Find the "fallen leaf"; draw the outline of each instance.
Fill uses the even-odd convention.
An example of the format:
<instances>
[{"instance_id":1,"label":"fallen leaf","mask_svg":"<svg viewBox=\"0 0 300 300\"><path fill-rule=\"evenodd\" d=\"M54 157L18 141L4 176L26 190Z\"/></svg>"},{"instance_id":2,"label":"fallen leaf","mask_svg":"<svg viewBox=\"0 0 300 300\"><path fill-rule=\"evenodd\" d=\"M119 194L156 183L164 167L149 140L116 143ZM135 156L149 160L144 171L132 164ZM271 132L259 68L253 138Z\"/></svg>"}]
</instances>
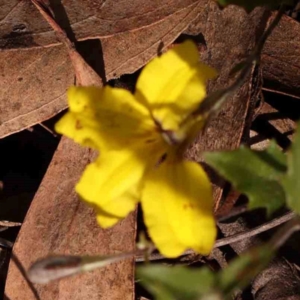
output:
<instances>
[{"instance_id":1,"label":"fallen leaf","mask_svg":"<svg viewBox=\"0 0 300 300\"><path fill-rule=\"evenodd\" d=\"M219 3L224 6L231 5L238 5L244 8L249 12L253 10L255 7L260 6L268 6L274 8L279 5L282 4L290 4L290 5L294 2L291 0L218 0Z\"/></svg>"},{"instance_id":2,"label":"fallen leaf","mask_svg":"<svg viewBox=\"0 0 300 300\"><path fill-rule=\"evenodd\" d=\"M282 109L280 113L279 110L272 106L268 103L264 102L262 106L259 110L259 112L252 124L249 143L252 149L259 150L264 150L269 144L271 139L275 139L278 145L285 150L290 146L291 141L295 127L295 123L289 116L284 114ZM291 106L286 105L287 109L291 109Z\"/></svg>"},{"instance_id":3,"label":"fallen leaf","mask_svg":"<svg viewBox=\"0 0 300 300\"><path fill-rule=\"evenodd\" d=\"M82 1L68 1L63 4L60 1L52 2L51 8L54 13L56 21L67 31L71 28L76 40L82 40L106 37L134 30L160 22L164 19L181 10L189 9L193 9L200 3L205 1L197 0L155 0L151 1L143 0L131 0L125 1L103 0L99 1L87 0ZM58 44L56 36L53 30L43 19L43 18L30 1L12 1L9 4L5 3L0 5L2 9L2 17L0 22L1 30L0 48L6 49L48 46ZM2 3L7 1L1 0Z\"/></svg>"},{"instance_id":4,"label":"fallen leaf","mask_svg":"<svg viewBox=\"0 0 300 300\"><path fill-rule=\"evenodd\" d=\"M267 41L263 50L262 57L262 66L263 70L264 84L267 89L278 91L281 93L285 93L295 97L300 98L300 80L299 82L300 74L300 24L296 20L284 15L279 24L275 29ZM272 19L274 18L275 14L273 14Z\"/></svg>"},{"instance_id":5,"label":"fallen leaf","mask_svg":"<svg viewBox=\"0 0 300 300\"><path fill-rule=\"evenodd\" d=\"M44 0L31 0L31 1L43 17L52 28L56 35L58 40L64 45L67 50L72 63L76 78L77 82L76 81L77 85L80 85L87 86L85 85L103 86L103 81L97 73L85 60L78 52L76 48L74 43L69 39L66 33L56 21L52 12L49 6L46 6Z\"/></svg>"},{"instance_id":6,"label":"fallen leaf","mask_svg":"<svg viewBox=\"0 0 300 300\"><path fill-rule=\"evenodd\" d=\"M248 15L244 9L234 6L230 6L221 11L215 2L209 2L204 12L208 15L203 15L200 17L208 21L204 24L199 24L198 31L203 34L207 45L207 51L201 54L205 62L214 67L219 71L219 78L209 85L209 92L215 91L230 85L235 79L229 76L234 65L245 58L249 53L249 49L253 49L258 38L261 34L265 27L268 17L264 8L258 8ZM202 159L201 152L209 150L224 150L235 149L240 145L243 134L249 129L254 109L261 83L258 75L253 73L247 79L241 88L227 102L217 117L211 120L203 133L202 132L189 150L186 156L200 162ZM224 183L219 177L212 174L212 178L214 185L215 210L217 210L220 205ZM197 27L195 23L191 29L194 35L197 31Z\"/></svg>"},{"instance_id":7,"label":"fallen leaf","mask_svg":"<svg viewBox=\"0 0 300 300\"><path fill-rule=\"evenodd\" d=\"M74 73L66 50L61 46L41 49L33 49L26 51L0 52L0 61L1 59L0 72L0 137L4 137L10 134L31 126L55 115L66 107L65 94L67 87L74 83Z\"/></svg>"},{"instance_id":8,"label":"fallen leaf","mask_svg":"<svg viewBox=\"0 0 300 300\"><path fill-rule=\"evenodd\" d=\"M296 20L284 15L283 16L278 25L267 40L262 53L261 59L264 82L264 89L279 93L286 94L295 97L300 98L299 86L300 66L300 24ZM206 10L202 10L202 14L199 14L197 18L191 23L185 32L187 34L196 35L200 32L204 32L207 25L202 21L207 19ZM273 12L269 21L270 23L277 13Z\"/></svg>"},{"instance_id":9,"label":"fallen leaf","mask_svg":"<svg viewBox=\"0 0 300 300\"><path fill-rule=\"evenodd\" d=\"M0 138L24 129L49 118L67 107L64 92L74 81L72 68L64 48L60 46L36 49L29 49L18 52L14 51L0 51L0 59L3 63L0 67L1 73L0 92ZM208 0L188 2L193 4L186 8L178 10L153 24L136 29L105 37L98 43L98 47L94 44L90 57L90 61L96 61L103 53L106 76L107 80L118 77L125 73L133 73L156 55L161 43L166 47L195 19L191 27L196 24L196 29L188 31L193 34L205 31L209 23L203 22L207 19L208 11L204 8L208 5ZM280 23L267 42L262 58L266 88L279 89L298 96L299 84L299 62L297 52L300 44L298 34L299 23L288 17L284 16ZM34 22L33 29L39 25L49 29L47 24L28 1L2 1L0 15L7 21L2 27L2 39L8 43L12 38L18 40L19 47L25 47L29 45L19 39L27 39L30 34L22 31L22 19L30 13L34 15L30 22ZM286 52L282 45L288 45L281 40L293 41L296 48L287 49L294 52L287 57L283 56ZM162 17L162 12L167 15L166 6L162 5L164 9L160 10ZM23 95L26 99L25 105L19 95ZM176 6L171 6L173 11L173 7L181 7L178 1ZM49 64L51 56L55 58ZM53 34L50 30L46 35ZM285 63L288 58L291 63ZM43 72L46 66L47 73Z\"/></svg>"},{"instance_id":10,"label":"fallen leaf","mask_svg":"<svg viewBox=\"0 0 300 300\"><path fill-rule=\"evenodd\" d=\"M106 230L101 229L97 224L93 210L84 203L79 200L74 190L74 186L86 165L96 156L88 149L83 148L66 138L62 138L48 170L31 205L14 247L14 252L26 269L35 261L50 254L81 255L106 255L132 251L135 247L135 213L133 213L113 228ZM132 300L134 292L134 261L130 259L112 265L108 267L50 284L36 287L42 299L78 300L87 299L124 299ZM35 300L34 296L14 263L10 262L5 292L9 299L18 300Z\"/></svg>"},{"instance_id":11,"label":"fallen leaf","mask_svg":"<svg viewBox=\"0 0 300 300\"><path fill-rule=\"evenodd\" d=\"M65 93L66 89L74 83L74 73L66 51L63 47L58 45L45 48L10 50L0 51L0 60L5 63L0 66L2 80L0 84L0 124L0 138L24 129L49 118L66 108ZM87 55L83 57L95 67L95 62L98 63L103 54L106 81L126 73L132 73L144 65L152 58L157 55L159 49L163 50L174 41L177 37L204 8L204 4L208 0L188 1L165 1L157 8L151 3L139 1L140 5L135 6L136 9L126 15L132 22L138 18L142 20L147 19L143 13L147 7L150 17L154 17L153 8L157 14L156 22L128 31L123 30L120 34L108 35L102 39L93 41L93 46L89 43L84 45ZM54 33L49 29L46 21L42 19L35 7L25 1L20 1L13 6L5 5L7 17L3 31L8 23L10 29L23 23L22 19L30 15L31 28L32 32L38 26L44 26L42 32L36 34L43 36L51 36L54 40ZM30 34L19 33L23 39L30 37ZM29 46L18 39L20 47ZM82 31L85 25L78 21L79 25ZM110 5L111 9L119 9L114 5ZM26 98L26 102L20 98L20 94ZM79 1L75 1L73 5L78 6ZM131 9L129 3L127 9ZM96 17L90 17L92 21ZM32 47L37 46L30 43ZM20 38L19 34L16 39Z\"/></svg>"}]
</instances>

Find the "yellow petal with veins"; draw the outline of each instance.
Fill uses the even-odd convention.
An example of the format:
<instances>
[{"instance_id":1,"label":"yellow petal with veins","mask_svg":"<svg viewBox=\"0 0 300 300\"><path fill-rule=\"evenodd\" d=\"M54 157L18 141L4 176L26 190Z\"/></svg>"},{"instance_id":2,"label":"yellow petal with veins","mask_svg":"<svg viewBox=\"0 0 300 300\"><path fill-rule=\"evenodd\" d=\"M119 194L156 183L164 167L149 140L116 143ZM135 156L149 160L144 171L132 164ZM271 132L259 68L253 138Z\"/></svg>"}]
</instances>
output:
<instances>
[{"instance_id":1,"label":"yellow petal with veins","mask_svg":"<svg viewBox=\"0 0 300 300\"><path fill-rule=\"evenodd\" d=\"M158 134L155 130L155 125L146 107L140 104L128 90L106 86L105 88L89 87L71 87L68 91L69 112L59 120L55 127L57 132L65 135L73 139L80 144L98 149L113 149L126 147L138 139L142 142L146 140L159 138Z\"/></svg>"},{"instance_id":2,"label":"yellow petal with veins","mask_svg":"<svg viewBox=\"0 0 300 300\"><path fill-rule=\"evenodd\" d=\"M145 66L140 75L137 82L135 95L140 102L148 106L154 117L162 126L166 130L177 130L180 124L200 103L206 95L206 83L208 79L214 78L216 74L215 70L199 62L199 55L196 45L191 41L187 41L175 47L159 57L155 58Z\"/></svg>"},{"instance_id":3,"label":"yellow petal with veins","mask_svg":"<svg viewBox=\"0 0 300 300\"><path fill-rule=\"evenodd\" d=\"M183 253L186 249L190 248L201 254L205 255L209 254L213 247L216 236L216 227L213 215L213 203L211 186L207 176L201 166L193 162L181 161L171 162L167 160L147 176L141 199L145 223L147 226L149 234L157 247L162 254L167 257L176 257Z\"/></svg>"},{"instance_id":4,"label":"yellow petal with veins","mask_svg":"<svg viewBox=\"0 0 300 300\"><path fill-rule=\"evenodd\" d=\"M153 166L162 154L161 149L149 146L148 148L141 147L139 145L130 145L122 150L106 151L101 154L96 161L87 166L80 180L76 186L76 191L84 201L96 208L97 217L99 224L103 227L108 227L113 225L122 218L126 217L128 213L135 209L136 204L140 199L141 182L145 171L149 166Z\"/></svg>"}]
</instances>

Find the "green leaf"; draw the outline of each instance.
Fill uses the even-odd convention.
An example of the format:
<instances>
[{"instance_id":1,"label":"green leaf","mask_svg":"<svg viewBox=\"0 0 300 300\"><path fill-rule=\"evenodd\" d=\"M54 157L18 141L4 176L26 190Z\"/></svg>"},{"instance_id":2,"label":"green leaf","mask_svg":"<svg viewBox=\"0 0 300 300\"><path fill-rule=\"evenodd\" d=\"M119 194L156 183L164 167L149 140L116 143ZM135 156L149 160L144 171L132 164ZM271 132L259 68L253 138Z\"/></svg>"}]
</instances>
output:
<instances>
[{"instance_id":1,"label":"green leaf","mask_svg":"<svg viewBox=\"0 0 300 300\"><path fill-rule=\"evenodd\" d=\"M282 206L285 202L285 193L280 181L286 173L286 157L278 148L277 146L273 141L266 151L254 151L243 146L237 150L220 152L212 152L203 154L207 163L217 170L224 178L231 182L238 191L247 195L249 199L249 208L252 209L262 207L266 208L268 214L270 214Z\"/></svg>"},{"instance_id":2,"label":"green leaf","mask_svg":"<svg viewBox=\"0 0 300 300\"><path fill-rule=\"evenodd\" d=\"M201 296L206 295L211 291L215 281L214 274L207 268L195 269L191 269L181 266L170 267L159 265L148 265L137 268L137 277L142 280L139 282L158 300L174 300L178 299L191 300L195 300L200 299Z\"/></svg>"},{"instance_id":3,"label":"green leaf","mask_svg":"<svg viewBox=\"0 0 300 300\"><path fill-rule=\"evenodd\" d=\"M269 263L274 257L274 253L269 246L265 245L263 246L254 248L232 261L227 268L223 269L217 276L217 283L224 295L229 295L237 289L241 289L247 286L255 276L259 274Z\"/></svg>"},{"instance_id":4,"label":"green leaf","mask_svg":"<svg viewBox=\"0 0 300 300\"><path fill-rule=\"evenodd\" d=\"M291 148L288 152L287 156L288 168L287 174L283 181L283 185L287 196L287 203L290 208L299 214L300 214L300 122L298 122L296 134Z\"/></svg>"},{"instance_id":5,"label":"green leaf","mask_svg":"<svg viewBox=\"0 0 300 300\"><path fill-rule=\"evenodd\" d=\"M226 6L231 4L238 5L245 8L248 12L252 11L255 7L260 6L268 6L274 8L279 5L282 4L292 5L293 4L293 0L218 0L219 4L223 6Z\"/></svg>"}]
</instances>

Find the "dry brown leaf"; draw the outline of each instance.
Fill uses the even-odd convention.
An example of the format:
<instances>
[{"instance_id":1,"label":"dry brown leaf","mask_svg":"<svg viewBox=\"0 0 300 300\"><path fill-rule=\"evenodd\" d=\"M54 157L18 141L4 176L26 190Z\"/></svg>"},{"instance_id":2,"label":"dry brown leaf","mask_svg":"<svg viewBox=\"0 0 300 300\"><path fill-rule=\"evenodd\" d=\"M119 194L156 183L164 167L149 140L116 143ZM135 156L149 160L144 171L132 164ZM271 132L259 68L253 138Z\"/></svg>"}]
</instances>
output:
<instances>
[{"instance_id":1,"label":"dry brown leaf","mask_svg":"<svg viewBox=\"0 0 300 300\"><path fill-rule=\"evenodd\" d=\"M252 149L258 150L262 150L266 149L272 139L276 140L278 145L285 150L290 146L296 125L295 121L266 102L265 101L259 111L259 113L256 117L251 129L249 143Z\"/></svg>"},{"instance_id":2,"label":"dry brown leaf","mask_svg":"<svg viewBox=\"0 0 300 300\"><path fill-rule=\"evenodd\" d=\"M61 45L52 47L35 49L0 51L0 60L6 62L0 66L2 80L0 85L0 138L24 129L49 118L67 107L64 94L66 90L73 82L73 73L71 63L67 57L66 51ZM155 23L118 34L105 37L99 42L98 49L94 44L90 54L90 61L98 61L103 52L106 80L115 78L125 73L132 73L141 67L157 54L158 49L165 48L174 41L177 37L202 10L207 0L189 1L164 1L155 10L157 14ZM39 25L48 28L47 22L41 18L32 4L33 12L30 5L22 2L30 1L21 1L16 4L15 8L9 7L12 11L8 15L8 5L5 0L3 7L7 9L6 21L12 28L21 22L20 18L24 18L30 14L30 24L39 20ZM154 16L154 2L144 1L145 5L137 5L131 14L138 16L129 20L147 19L143 13L148 5L148 12L150 16ZM39 35L54 36L53 31ZM72 2L76 7L79 1ZM31 9L23 11L27 6ZM37 25L31 25L33 30ZM27 45L24 41L23 47ZM169 6L169 14L167 9Z\"/></svg>"},{"instance_id":3,"label":"dry brown leaf","mask_svg":"<svg viewBox=\"0 0 300 300\"><path fill-rule=\"evenodd\" d=\"M60 143L52 162L34 200L20 232L14 248L14 253L25 269L37 260L52 253L79 255L87 254L92 255L101 255L132 251L135 247L136 221L136 212L132 213L128 218L110 230L103 230L96 223L93 211L79 200L74 191L74 186L84 168L96 155L88 149L84 149L64 137ZM38 288L40 297L46 299L99 299L99 297L106 299L134 299L134 268L133 259L111 265L96 273L86 274ZM75 70L77 82L83 85L95 85L102 86L102 80L91 68L77 51L56 22L52 19L51 14L46 7L40 6L40 1L33 1L44 17L59 35L68 52ZM35 299L35 296L14 261L12 261L9 270L6 286L6 295L11 299ZM33 244L35 248L31 250Z\"/></svg>"},{"instance_id":4,"label":"dry brown leaf","mask_svg":"<svg viewBox=\"0 0 300 300\"><path fill-rule=\"evenodd\" d=\"M299 86L300 70L300 26L299 22L285 15L284 15L279 24L268 39L263 50L262 56L261 58L265 89L279 93L287 94L294 97L300 98ZM207 17L201 13L190 25L186 32L186 33L195 35L200 32L204 32L206 27L206 23L202 21ZM275 17L276 12L273 12L270 21Z\"/></svg>"},{"instance_id":5,"label":"dry brown leaf","mask_svg":"<svg viewBox=\"0 0 300 300\"><path fill-rule=\"evenodd\" d=\"M0 67L1 72L0 91L0 138L46 120L67 107L63 92L73 83L71 67L63 47L57 46L49 49L29 49L18 52L0 52L0 59L3 63ZM191 27L189 33L193 34L205 31L209 23L202 21L207 19L208 12L205 8L210 0L202 0L198 1L191 1L172 2L169 13L163 1L157 12L162 19L148 26L144 25L137 29L120 33L103 38L99 44L99 49L93 49L90 60L95 60L101 56L103 51L106 76L107 80L118 77L125 73L132 73L142 66L156 54L162 42L166 47L197 17L191 26L196 25L196 30ZM299 44L298 29L299 23L285 16L267 43L262 59L264 63L264 75L270 88L278 89L277 81L281 83L280 88L288 93L297 94L299 71L299 56L297 51ZM27 39L30 34L22 31L22 18L26 17L31 13L35 16L28 21L32 30L42 26L45 31L48 25L36 12L32 12L34 8L28 1L10 1L0 0L2 21L1 34L7 45L12 43L12 38L21 48L29 45L21 40ZM137 11L141 10L141 16L145 10L145 5L136 6ZM139 17L137 12L131 12L131 17L136 21ZM53 32L47 31L38 35L54 36ZM288 58L287 64L286 47L293 52ZM74 9L80 5L79 1L75 1ZM148 7L150 16L154 16L153 11ZM295 48L286 46L292 41ZM55 59L49 60L51 54ZM181 7L185 2L186 8ZM60 82L56 84L56 77ZM84 25L80 24L81 31ZM47 73L43 72L46 67ZM96 18L92 16L89 20ZM62 15L58 14L62 20ZM271 46L276 43L276 47ZM24 95L22 99L19 95ZM281 42L285 39L286 43Z\"/></svg>"},{"instance_id":6,"label":"dry brown leaf","mask_svg":"<svg viewBox=\"0 0 300 300\"><path fill-rule=\"evenodd\" d=\"M283 16L283 17L279 24L275 29L267 41L262 55L263 73L265 80L265 86L269 89L288 94L295 97L300 98L300 23L287 16Z\"/></svg>"},{"instance_id":7,"label":"dry brown leaf","mask_svg":"<svg viewBox=\"0 0 300 300\"><path fill-rule=\"evenodd\" d=\"M31 1L43 17L51 27L54 31L59 41L64 45L68 52L75 74L77 82L75 83L78 85L87 86L85 85L103 86L103 81L97 73L85 60L78 52L75 46L68 37L66 33L56 21L50 7L45 4L44 0L31 0Z\"/></svg>"},{"instance_id":8,"label":"dry brown leaf","mask_svg":"<svg viewBox=\"0 0 300 300\"><path fill-rule=\"evenodd\" d=\"M74 186L86 165L96 156L89 150L83 148L63 137L49 168L33 201L14 247L14 252L26 269L36 260L53 253L79 255L87 254L91 255L120 253L135 250L135 213L130 214L127 218L111 229L103 230L96 223L94 211L84 203L79 200L74 190ZM42 299L73 300L87 299L91 300L106 299L117 300L121 299L132 300L134 295L133 260L129 259L109 266L105 268L45 285L38 285L37 289ZM5 293L12 300L35 300L35 299L15 264L11 261L7 279Z\"/></svg>"},{"instance_id":9,"label":"dry brown leaf","mask_svg":"<svg viewBox=\"0 0 300 300\"><path fill-rule=\"evenodd\" d=\"M244 58L254 46L257 39L261 34L265 27L268 17L264 8L258 8L248 15L243 9L233 6L229 6L221 12L215 3L209 2L205 11L207 15L201 17L208 20L205 25L201 24L198 28L203 33L207 46L207 51L202 54L202 58L210 65L219 70L219 78L210 84L209 91L214 91L228 86L235 79L229 76L233 66ZM229 99L218 116L210 121L207 128L198 138L195 143L188 152L188 156L197 161L201 161L201 152L207 150L221 150L237 148L240 144L244 132L250 125L252 118L254 104L257 100L257 93L260 87L259 77L252 74L235 95ZM213 176L214 185L214 195L217 209L220 204L224 182L217 177ZM194 35L197 31L197 27L192 28Z\"/></svg>"},{"instance_id":10,"label":"dry brown leaf","mask_svg":"<svg viewBox=\"0 0 300 300\"><path fill-rule=\"evenodd\" d=\"M85 0L83 1L65 1L62 5L61 1L50 1L57 23L67 30L71 27L76 40L81 40L106 37L138 29L159 22L177 12L188 8L193 9L201 1L197 0L129 0L125 1L105 0L96 1L92 0ZM47 46L59 43L51 27L47 24L31 2L27 0L19 1L12 1L0 0L1 14L1 19L0 23L1 31L0 48L6 49Z\"/></svg>"},{"instance_id":11,"label":"dry brown leaf","mask_svg":"<svg viewBox=\"0 0 300 300\"><path fill-rule=\"evenodd\" d=\"M4 137L14 132L19 131L51 117L58 113L66 107L65 93L68 86L74 84L74 72L68 55L65 49L61 46L41 49L33 49L26 51L0 52L0 74L1 78L0 83L0 137Z\"/></svg>"}]
</instances>

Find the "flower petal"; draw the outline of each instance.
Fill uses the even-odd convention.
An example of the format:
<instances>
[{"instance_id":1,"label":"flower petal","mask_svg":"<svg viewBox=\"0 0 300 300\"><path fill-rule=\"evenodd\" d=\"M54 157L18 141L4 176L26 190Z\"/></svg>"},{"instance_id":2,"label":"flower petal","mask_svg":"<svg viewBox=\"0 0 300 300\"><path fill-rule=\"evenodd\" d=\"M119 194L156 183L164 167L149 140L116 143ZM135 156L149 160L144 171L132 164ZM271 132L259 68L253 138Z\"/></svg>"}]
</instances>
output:
<instances>
[{"instance_id":1,"label":"flower petal","mask_svg":"<svg viewBox=\"0 0 300 300\"><path fill-rule=\"evenodd\" d=\"M144 215L144 219L150 235L160 252L167 257L176 257L183 253L186 249L191 248L197 252L206 255L211 251L216 237L216 227L213 215L213 204L211 186L208 178L201 166L193 162L171 162L165 161L146 178L145 185L142 192L142 207Z\"/></svg>"},{"instance_id":2,"label":"flower petal","mask_svg":"<svg viewBox=\"0 0 300 300\"><path fill-rule=\"evenodd\" d=\"M119 148L126 146L137 139L142 139L142 140L154 138L158 135L154 130L155 125L149 114L149 111L135 99L133 95L127 90L106 86L105 88L89 87L73 87L68 90L69 111L56 125L56 131L73 139L80 144L98 149L105 147L110 149Z\"/></svg>"},{"instance_id":3,"label":"flower petal","mask_svg":"<svg viewBox=\"0 0 300 300\"><path fill-rule=\"evenodd\" d=\"M136 96L138 100L148 106L156 120L162 124L163 129L168 130L176 130L180 122L197 107L206 94L206 81L216 76L215 70L203 64L199 63L199 55L196 45L191 41L186 41L168 51L161 56L154 59L146 65L138 79L136 87Z\"/></svg>"},{"instance_id":4,"label":"flower petal","mask_svg":"<svg viewBox=\"0 0 300 300\"><path fill-rule=\"evenodd\" d=\"M96 218L99 225L104 228L108 228L113 226L124 218L120 217L119 217L111 215L98 208L95 209L96 213Z\"/></svg>"},{"instance_id":5,"label":"flower petal","mask_svg":"<svg viewBox=\"0 0 300 300\"><path fill-rule=\"evenodd\" d=\"M146 149L131 145L121 151L104 151L96 161L87 166L80 180L76 186L76 192L87 202L95 208L98 216L98 221L102 227L106 227L114 225L117 221L127 216L130 211L134 210L136 205L140 198L140 192L141 182L145 171L149 165L154 165L155 159L157 160L161 153L152 148Z\"/></svg>"}]
</instances>

